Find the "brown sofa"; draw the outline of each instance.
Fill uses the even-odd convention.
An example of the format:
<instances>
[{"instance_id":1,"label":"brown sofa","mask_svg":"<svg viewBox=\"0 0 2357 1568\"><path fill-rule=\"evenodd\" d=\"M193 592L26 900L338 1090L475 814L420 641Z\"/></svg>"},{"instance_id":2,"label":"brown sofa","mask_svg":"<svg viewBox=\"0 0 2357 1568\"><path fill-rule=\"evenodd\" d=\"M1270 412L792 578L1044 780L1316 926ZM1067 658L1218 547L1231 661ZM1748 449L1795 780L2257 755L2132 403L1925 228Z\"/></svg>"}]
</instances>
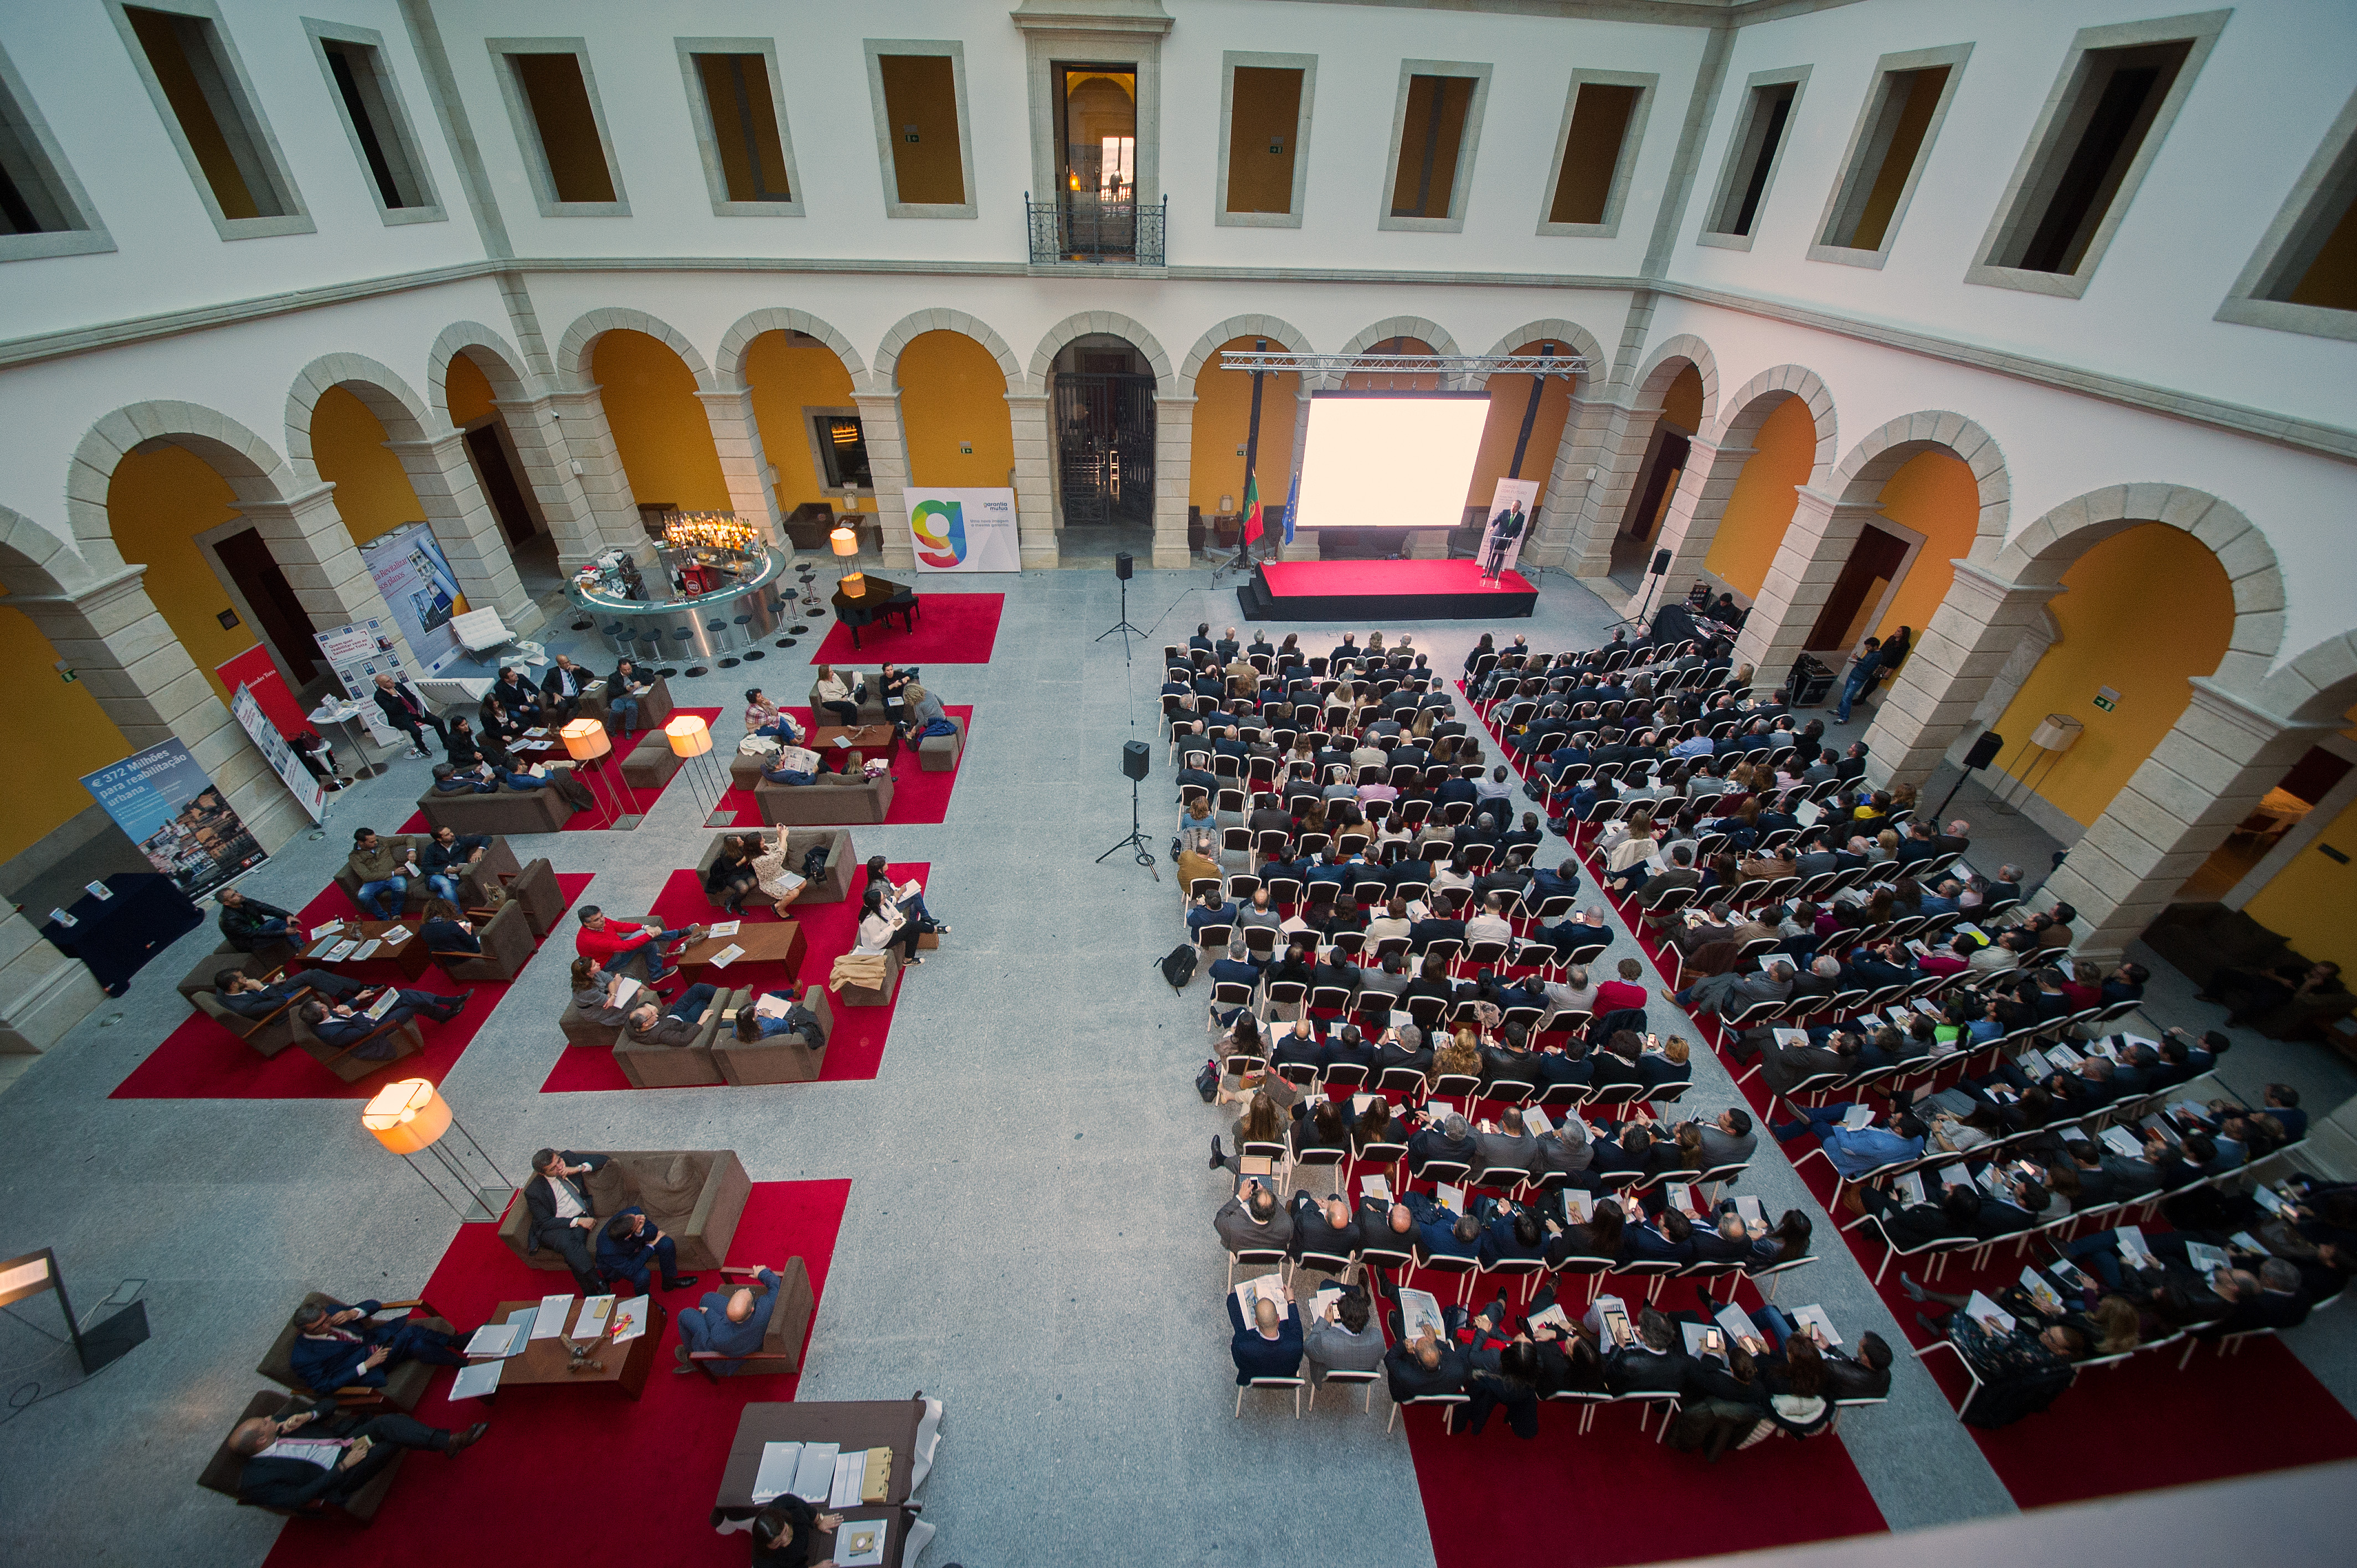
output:
<instances>
[{"instance_id":1,"label":"brown sofa","mask_svg":"<svg viewBox=\"0 0 2357 1568\"><path fill-rule=\"evenodd\" d=\"M841 829L790 829L785 835L789 866L799 873L802 862L812 848L823 842L830 846L824 876L810 881L790 908L843 901L848 895L852 868L857 863L851 835ZM708 875L727 839L742 830L714 832L695 868L700 884ZM707 902L714 909L726 909L726 899L718 895L707 892Z\"/></svg>"},{"instance_id":2,"label":"brown sofa","mask_svg":"<svg viewBox=\"0 0 2357 1568\"><path fill-rule=\"evenodd\" d=\"M236 1499L242 1506L264 1507L247 1502L240 1494L237 1482L246 1461L229 1447L229 1438L238 1423L258 1417L280 1418L309 1404L310 1401L290 1398L283 1390L255 1392L223 1437L198 1478L200 1486ZM270 1508L265 1510L284 1517L339 1519L363 1525L372 1520L407 1458L407 1451L397 1451L388 1464L339 1506L321 1500L299 1510Z\"/></svg>"},{"instance_id":3,"label":"brown sofa","mask_svg":"<svg viewBox=\"0 0 2357 1568\"><path fill-rule=\"evenodd\" d=\"M522 793L502 789L495 793L440 793L430 788L414 802L431 828L448 826L462 834L477 833L493 835L550 832L561 830L574 813L574 807L553 786Z\"/></svg>"},{"instance_id":4,"label":"brown sofa","mask_svg":"<svg viewBox=\"0 0 2357 1568\"><path fill-rule=\"evenodd\" d=\"M382 1390L357 1385L347 1390L309 1388L299 1380L291 1363L291 1350L298 1334L291 1312L287 1322L255 1369L259 1374L298 1394L317 1398L336 1397L342 1411L356 1411L374 1405L413 1412L437 1369L431 1363L411 1359L388 1369ZM422 1326L447 1334L455 1332L452 1325L421 1298L412 1301L384 1303L384 1311L414 1306L423 1310ZM307 1293L298 1305L336 1306L336 1299L317 1291Z\"/></svg>"},{"instance_id":5,"label":"brown sofa","mask_svg":"<svg viewBox=\"0 0 2357 1568\"><path fill-rule=\"evenodd\" d=\"M614 1047L620 1036L620 1026L598 1024L569 1001L559 1020L561 1029L569 1046L605 1048Z\"/></svg>"},{"instance_id":6,"label":"brown sofa","mask_svg":"<svg viewBox=\"0 0 2357 1568\"><path fill-rule=\"evenodd\" d=\"M675 711L665 680L653 674L651 663L639 660L639 675L651 679L651 687L639 694L638 729L642 732L662 727ZM603 679L611 673L610 666L601 676L598 690L584 693L580 701L579 714L606 724L610 733L613 728L604 699Z\"/></svg>"},{"instance_id":7,"label":"brown sofa","mask_svg":"<svg viewBox=\"0 0 2357 1568\"><path fill-rule=\"evenodd\" d=\"M879 987L872 990L846 984L835 993L844 1006L882 1006L891 1002L896 993L903 966L898 948L890 948L884 954L886 964L884 983Z\"/></svg>"},{"instance_id":8,"label":"brown sofa","mask_svg":"<svg viewBox=\"0 0 2357 1568\"><path fill-rule=\"evenodd\" d=\"M2243 912L2213 901L2171 905L2143 934L2148 946L2206 991L2220 969L2264 972L2290 964L2309 968L2314 961L2296 951L2287 940ZM2251 1026L2273 1039L2306 1038L2357 1008L2357 993L2344 988L2341 992L2288 1002L2249 1021Z\"/></svg>"},{"instance_id":9,"label":"brown sofa","mask_svg":"<svg viewBox=\"0 0 2357 1568\"><path fill-rule=\"evenodd\" d=\"M296 960L301 949L283 943L270 943L252 954L242 952L224 942L212 952L205 956L177 986L182 995L194 1004L199 993L214 991L214 980L221 970L231 969L257 977Z\"/></svg>"},{"instance_id":10,"label":"brown sofa","mask_svg":"<svg viewBox=\"0 0 2357 1568\"><path fill-rule=\"evenodd\" d=\"M712 1059L727 1084L737 1086L815 1080L823 1068L825 1047L823 1041L813 1050L802 1033L788 1033L748 1043L736 1039L732 1029L724 1029L711 1047ZM834 1010L823 986L813 985L802 991L802 1001L820 1020L823 1030L831 1036L834 1027ZM739 1006L749 1006L754 998L741 992Z\"/></svg>"},{"instance_id":11,"label":"brown sofa","mask_svg":"<svg viewBox=\"0 0 2357 1568\"><path fill-rule=\"evenodd\" d=\"M847 666L836 665L835 673L849 684L865 689L859 705L859 723L864 725L886 724L890 721L881 697L878 683L880 670L856 671ZM818 706L816 677L806 698L814 725L834 726L840 723L840 715Z\"/></svg>"},{"instance_id":12,"label":"brown sofa","mask_svg":"<svg viewBox=\"0 0 2357 1568\"><path fill-rule=\"evenodd\" d=\"M461 908L482 905L482 887L496 885L502 875L514 875L521 868L514 854L502 837L493 836L480 860L462 869L459 875ZM420 865L431 834L380 834L380 843L407 855ZM404 904L404 914L419 913L434 895L425 875L410 876L404 872L408 881ZM337 871L333 879L357 905L362 879L346 865ZM457 828L462 834L469 830Z\"/></svg>"},{"instance_id":13,"label":"brown sofa","mask_svg":"<svg viewBox=\"0 0 2357 1568\"><path fill-rule=\"evenodd\" d=\"M805 787L760 781L752 791L763 822L772 825L815 825L883 822L889 812L894 789L893 778L887 772L872 779L828 772Z\"/></svg>"},{"instance_id":14,"label":"brown sofa","mask_svg":"<svg viewBox=\"0 0 2357 1568\"><path fill-rule=\"evenodd\" d=\"M682 768L683 760L672 747L667 735L660 729L640 736L620 765L622 781L633 790L661 790Z\"/></svg>"},{"instance_id":15,"label":"brown sofa","mask_svg":"<svg viewBox=\"0 0 2357 1568\"><path fill-rule=\"evenodd\" d=\"M725 1081L714 1060L713 1043L728 1023L726 1015L741 1005L749 1005L749 994L743 991L720 990L713 994L709 1014L693 1046L640 1045L624 1030L619 1030L613 1049L614 1058L633 1088L714 1086Z\"/></svg>"},{"instance_id":16,"label":"brown sofa","mask_svg":"<svg viewBox=\"0 0 2357 1568\"><path fill-rule=\"evenodd\" d=\"M715 1271L722 1265L749 1194L750 1181L733 1150L668 1151L586 1151L609 1154L609 1164L586 1178L586 1190L595 1216L603 1219L630 1206L642 1207L650 1220L675 1240L677 1266L683 1272ZM499 1238L533 1268L562 1273L568 1271L563 1254L551 1248L530 1251L530 1212L520 1190L500 1223Z\"/></svg>"},{"instance_id":17,"label":"brown sofa","mask_svg":"<svg viewBox=\"0 0 2357 1568\"><path fill-rule=\"evenodd\" d=\"M502 905L489 921L479 925L475 934L482 950L477 955L434 953L434 960L451 980L461 984L511 982L537 950L525 909L521 903L511 901Z\"/></svg>"}]
</instances>

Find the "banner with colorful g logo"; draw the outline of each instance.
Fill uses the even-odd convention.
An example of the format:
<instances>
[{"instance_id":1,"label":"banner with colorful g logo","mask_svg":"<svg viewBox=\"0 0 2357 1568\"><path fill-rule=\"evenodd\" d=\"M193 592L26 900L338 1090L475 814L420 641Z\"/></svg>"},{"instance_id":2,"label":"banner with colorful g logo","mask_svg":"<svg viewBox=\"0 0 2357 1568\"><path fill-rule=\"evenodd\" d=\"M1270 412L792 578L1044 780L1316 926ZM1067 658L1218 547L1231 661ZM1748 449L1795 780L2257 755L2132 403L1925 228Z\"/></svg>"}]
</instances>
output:
<instances>
[{"instance_id":1,"label":"banner with colorful g logo","mask_svg":"<svg viewBox=\"0 0 2357 1568\"><path fill-rule=\"evenodd\" d=\"M911 526L916 554L921 564L938 569L954 569L965 561L966 537L962 502L931 499L919 501L911 509Z\"/></svg>"}]
</instances>

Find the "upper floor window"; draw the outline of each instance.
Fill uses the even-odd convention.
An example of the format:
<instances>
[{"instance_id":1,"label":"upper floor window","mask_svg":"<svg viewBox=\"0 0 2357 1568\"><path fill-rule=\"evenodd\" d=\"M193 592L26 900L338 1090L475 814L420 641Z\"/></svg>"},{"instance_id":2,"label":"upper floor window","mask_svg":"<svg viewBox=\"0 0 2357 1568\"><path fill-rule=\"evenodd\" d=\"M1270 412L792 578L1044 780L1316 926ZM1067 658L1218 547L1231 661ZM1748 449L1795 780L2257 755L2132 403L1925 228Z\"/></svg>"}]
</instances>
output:
<instances>
[{"instance_id":1,"label":"upper floor window","mask_svg":"<svg viewBox=\"0 0 2357 1568\"><path fill-rule=\"evenodd\" d=\"M1880 59L1844 163L1844 173L1833 189L1811 258L1879 268L1896 236L1973 46L1967 45L1885 56Z\"/></svg>"},{"instance_id":2,"label":"upper floor window","mask_svg":"<svg viewBox=\"0 0 2357 1568\"><path fill-rule=\"evenodd\" d=\"M211 0L179 0L175 5L129 5L110 0L110 7L131 49L133 59L221 238L238 239L313 231L314 228Z\"/></svg>"},{"instance_id":3,"label":"upper floor window","mask_svg":"<svg viewBox=\"0 0 2357 1568\"><path fill-rule=\"evenodd\" d=\"M892 218L974 218L978 210L970 181L972 161L962 46L958 41L868 39L865 42L888 213Z\"/></svg>"},{"instance_id":4,"label":"upper floor window","mask_svg":"<svg viewBox=\"0 0 2357 1568\"><path fill-rule=\"evenodd\" d=\"M5 52L0 52L0 261L39 258L113 250L113 242L49 132L27 88Z\"/></svg>"},{"instance_id":5,"label":"upper floor window","mask_svg":"<svg viewBox=\"0 0 2357 1568\"><path fill-rule=\"evenodd\" d=\"M1461 232L1491 66L1488 64L1410 59L1402 62L1386 178L1386 199L1379 228Z\"/></svg>"},{"instance_id":6,"label":"upper floor window","mask_svg":"<svg viewBox=\"0 0 2357 1568\"><path fill-rule=\"evenodd\" d=\"M1749 251L1788 141L1790 130L1809 77L1810 67L1756 72L1747 83L1739 119L1731 138L1718 187L1698 240L1704 243Z\"/></svg>"},{"instance_id":7,"label":"upper floor window","mask_svg":"<svg viewBox=\"0 0 2357 1568\"><path fill-rule=\"evenodd\" d=\"M1609 238L1616 235L1659 75L1583 70L1573 73L1556 146L1553 173L1537 231L1540 235Z\"/></svg>"},{"instance_id":8,"label":"upper floor window","mask_svg":"<svg viewBox=\"0 0 2357 1568\"><path fill-rule=\"evenodd\" d=\"M715 212L723 216L800 216L804 211L783 104L783 93L772 39L682 38L677 43Z\"/></svg>"},{"instance_id":9,"label":"upper floor window","mask_svg":"<svg viewBox=\"0 0 2357 1568\"><path fill-rule=\"evenodd\" d=\"M366 173L369 189L382 219L387 224L443 220L447 216L437 201L383 49L382 36L371 30L305 18L305 24L342 118L356 157Z\"/></svg>"},{"instance_id":10,"label":"upper floor window","mask_svg":"<svg viewBox=\"0 0 2357 1568\"><path fill-rule=\"evenodd\" d=\"M1300 227L1306 194L1307 158L1317 56L1227 51L1223 56L1223 101L1222 105L1220 162L1222 184L1215 221L1222 226Z\"/></svg>"},{"instance_id":11,"label":"upper floor window","mask_svg":"<svg viewBox=\"0 0 2357 1568\"><path fill-rule=\"evenodd\" d=\"M497 64L501 91L542 216L628 216L630 211L611 140L604 121L585 41L578 38L496 38L486 40Z\"/></svg>"},{"instance_id":12,"label":"upper floor window","mask_svg":"<svg viewBox=\"0 0 2357 1568\"><path fill-rule=\"evenodd\" d=\"M2315 153L2217 315L2217 319L2266 328L2357 339L2357 94L2352 94Z\"/></svg>"}]
</instances>

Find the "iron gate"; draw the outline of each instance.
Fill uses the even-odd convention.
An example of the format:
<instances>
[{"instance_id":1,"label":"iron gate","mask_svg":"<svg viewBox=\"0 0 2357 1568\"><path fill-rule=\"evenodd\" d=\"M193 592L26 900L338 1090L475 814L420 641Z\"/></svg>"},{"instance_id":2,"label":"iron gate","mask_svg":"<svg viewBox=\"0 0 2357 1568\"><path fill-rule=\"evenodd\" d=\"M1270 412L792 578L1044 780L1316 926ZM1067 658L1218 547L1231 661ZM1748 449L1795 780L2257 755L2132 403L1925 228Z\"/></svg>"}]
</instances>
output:
<instances>
[{"instance_id":1,"label":"iron gate","mask_svg":"<svg viewBox=\"0 0 2357 1568\"><path fill-rule=\"evenodd\" d=\"M1155 446L1154 377L1149 375L1059 373L1054 378L1054 400L1061 499L1066 524L1092 524L1114 521L1151 524L1153 514Z\"/></svg>"}]
</instances>

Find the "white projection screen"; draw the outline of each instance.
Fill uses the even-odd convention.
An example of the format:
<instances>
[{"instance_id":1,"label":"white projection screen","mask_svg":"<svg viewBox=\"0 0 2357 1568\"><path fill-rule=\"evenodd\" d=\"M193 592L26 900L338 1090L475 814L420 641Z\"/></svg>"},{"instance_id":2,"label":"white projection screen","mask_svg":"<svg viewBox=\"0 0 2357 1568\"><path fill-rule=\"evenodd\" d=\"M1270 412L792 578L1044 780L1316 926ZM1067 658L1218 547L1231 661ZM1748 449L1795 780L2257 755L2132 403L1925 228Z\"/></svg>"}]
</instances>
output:
<instances>
[{"instance_id":1,"label":"white projection screen","mask_svg":"<svg viewBox=\"0 0 2357 1568\"><path fill-rule=\"evenodd\" d=\"M1462 520L1490 403L1488 393L1320 393L1312 395L1297 527L1456 528Z\"/></svg>"}]
</instances>

